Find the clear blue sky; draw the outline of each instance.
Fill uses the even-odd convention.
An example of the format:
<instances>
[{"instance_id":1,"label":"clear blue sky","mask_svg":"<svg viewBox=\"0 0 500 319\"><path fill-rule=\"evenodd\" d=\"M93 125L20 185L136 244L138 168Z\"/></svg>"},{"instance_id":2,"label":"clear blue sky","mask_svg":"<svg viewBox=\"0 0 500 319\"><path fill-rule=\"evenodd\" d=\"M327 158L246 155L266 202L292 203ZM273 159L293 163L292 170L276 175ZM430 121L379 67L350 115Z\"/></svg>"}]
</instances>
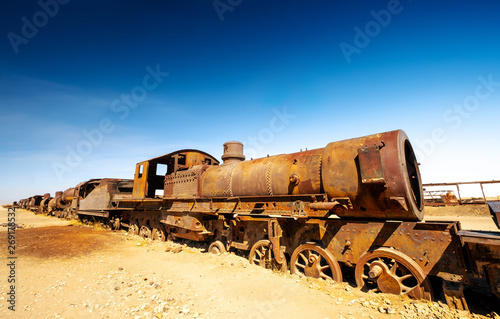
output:
<instances>
[{"instance_id":1,"label":"clear blue sky","mask_svg":"<svg viewBox=\"0 0 500 319\"><path fill-rule=\"evenodd\" d=\"M500 25L498 1L362 1L263 1L259 0L173 1L105 1L50 0L32 1L4 0L0 12L1 39L0 44L0 203L6 203L33 195L63 190L87 179L103 177L132 178L136 162L184 148L198 148L220 158L224 141L237 140L244 142L248 158L322 147L332 141L397 129L405 129L418 152L424 182L489 180L500 179Z\"/></svg>"}]
</instances>

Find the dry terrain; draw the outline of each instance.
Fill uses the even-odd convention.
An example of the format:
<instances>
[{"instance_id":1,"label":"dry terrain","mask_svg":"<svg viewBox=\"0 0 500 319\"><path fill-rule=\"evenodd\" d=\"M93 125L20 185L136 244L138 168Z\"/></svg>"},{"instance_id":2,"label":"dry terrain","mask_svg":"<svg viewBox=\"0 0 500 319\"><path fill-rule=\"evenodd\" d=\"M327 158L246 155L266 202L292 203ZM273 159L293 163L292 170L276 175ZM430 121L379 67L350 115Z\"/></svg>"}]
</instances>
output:
<instances>
[{"instance_id":1,"label":"dry terrain","mask_svg":"<svg viewBox=\"0 0 500 319\"><path fill-rule=\"evenodd\" d=\"M2 261L0 271L0 318L245 318L464 318L500 318L494 314L485 316L478 314L490 312L489 305L483 306L473 314L461 311L451 310L440 302L413 301L399 296L364 293L353 287L352 282L336 283L273 272L249 264L245 258L232 254L215 255L204 253L206 246L171 242L160 243L143 240L136 236L129 236L123 231L115 232L39 215L22 210L16 210L16 222L20 228L16 228L15 311L9 310L8 256L7 240L7 209L0 209L0 257Z\"/></svg>"}]
</instances>

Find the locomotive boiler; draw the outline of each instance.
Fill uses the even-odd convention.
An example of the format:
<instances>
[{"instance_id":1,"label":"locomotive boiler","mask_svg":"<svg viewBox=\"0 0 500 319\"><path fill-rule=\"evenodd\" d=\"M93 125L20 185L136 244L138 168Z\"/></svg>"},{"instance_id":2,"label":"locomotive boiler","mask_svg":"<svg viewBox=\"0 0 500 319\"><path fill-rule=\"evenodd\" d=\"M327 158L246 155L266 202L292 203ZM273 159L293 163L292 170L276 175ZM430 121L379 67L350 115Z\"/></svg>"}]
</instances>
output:
<instances>
[{"instance_id":1,"label":"locomotive boiler","mask_svg":"<svg viewBox=\"0 0 500 319\"><path fill-rule=\"evenodd\" d=\"M313 195L324 194L324 201L307 202L301 210L307 215L310 210L326 211L342 218L364 218L404 220L416 221L423 219L423 199L420 175L417 162L410 143L404 131L394 131L365 137L330 143L324 148L289 154L273 156L244 162L242 143L231 142L225 143L223 159L224 163L220 166L208 168L200 178L201 197L210 198L215 197L252 196L265 197L297 195ZM173 196L180 195L173 192Z\"/></svg>"}]
</instances>

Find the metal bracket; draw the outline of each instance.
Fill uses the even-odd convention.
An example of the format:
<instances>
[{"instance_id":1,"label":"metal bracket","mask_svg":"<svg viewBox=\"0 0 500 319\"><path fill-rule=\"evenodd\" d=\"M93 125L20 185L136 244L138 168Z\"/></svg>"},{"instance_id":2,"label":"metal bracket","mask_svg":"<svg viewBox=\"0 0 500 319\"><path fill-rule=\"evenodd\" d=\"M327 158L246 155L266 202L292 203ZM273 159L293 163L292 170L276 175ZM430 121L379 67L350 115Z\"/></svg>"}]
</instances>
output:
<instances>
[{"instance_id":1,"label":"metal bracket","mask_svg":"<svg viewBox=\"0 0 500 319\"><path fill-rule=\"evenodd\" d=\"M304 212L305 206L305 205L303 201L298 200L294 202L293 201L291 216L296 217L305 216L307 215L305 211Z\"/></svg>"},{"instance_id":2,"label":"metal bracket","mask_svg":"<svg viewBox=\"0 0 500 319\"><path fill-rule=\"evenodd\" d=\"M285 257L283 249L281 249L280 244L280 239L282 236L282 231L281 227L276 219L270 219L268 222L268 236L272 246L274 256L277 263L282 264L285 262Z\"/></svg>"},{"instance_id":3,"label":"metal bracket","mask_svg":"<svg viewBox=\"0 0 500 319\"><path fill-rule=\"evenodd\" d=\"M464 296L463 289L463 285L460 283L456 283L447 281L443 281L442 288L443 286L443 292L448 306L452 309L464 310L469 311L468 306Z\"/></svg>"},{"instance_id":4,"label":"metal bracket","mask_svg":"<svg viewBox=\"0 0 500 319\"><path fill-rule=\"evenodd\" d=\"M385 182L380 151L386 144L382 141L381 145L374 144L370 146L366 145L363 147L358 149L358 157L361 177L361 181L363 184L378 185L386 185L386 180Z\"/></svg>"}]
</instances>

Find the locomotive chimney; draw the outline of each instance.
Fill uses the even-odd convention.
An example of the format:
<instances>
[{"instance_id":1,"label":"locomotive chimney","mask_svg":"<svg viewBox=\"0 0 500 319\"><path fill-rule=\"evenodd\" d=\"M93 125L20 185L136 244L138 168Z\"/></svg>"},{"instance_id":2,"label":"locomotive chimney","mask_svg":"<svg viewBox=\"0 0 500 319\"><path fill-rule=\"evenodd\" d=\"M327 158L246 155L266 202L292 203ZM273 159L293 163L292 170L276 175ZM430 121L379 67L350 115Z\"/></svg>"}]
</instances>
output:
<instances>
[{"instance_id":1,"label":"locomotive chimney","mask_svg":"<svg viewBox=\"0 0 500 319\"><path fill-rule=\"evenodd\" d=\"M224 161L223 164L227 164L236 162L240 162L245 160L245 156L243 154L243 144L239 142L235 141L229 141L231 142L226 142L224 145L224 153L221 158Z\"/></svg>"}]
</instances>

